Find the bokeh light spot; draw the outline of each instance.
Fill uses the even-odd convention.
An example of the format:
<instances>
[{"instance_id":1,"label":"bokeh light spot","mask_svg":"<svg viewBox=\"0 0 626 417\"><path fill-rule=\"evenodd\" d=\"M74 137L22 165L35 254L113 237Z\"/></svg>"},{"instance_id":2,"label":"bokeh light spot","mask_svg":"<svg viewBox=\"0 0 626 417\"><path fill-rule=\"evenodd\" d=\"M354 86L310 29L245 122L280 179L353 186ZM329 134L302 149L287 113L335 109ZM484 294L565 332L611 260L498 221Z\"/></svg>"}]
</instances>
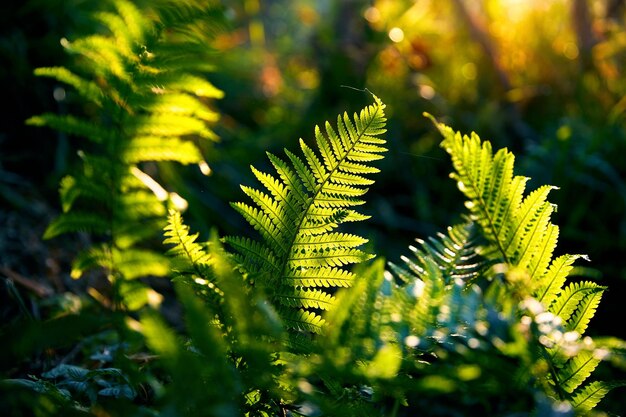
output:
<instances>
[{"instance_id":1,"label":"bokeh light spot","mask_svg":"<svg viewBox=\"0 0 626 417\"><path fill-rule=\"evenodd\" d=\"M366 9L364 13L364 17L368 22L373 23L379 22L381 18L381 14L379 10L375 7L370 7Z\"/></svg>"},{"instance_id":2,"label":"bokeh light spot","mask_svg":"<svg viewBox=\"0 0 626 417\"><path fill-rule=\"evenodd\" d=\"M390 39L394 42L398 43L404 40L404 34L403 30L397 27L393 27L389 32L388 35Z\"/></svg>"},{"instance_id":3,"label":"bokeh light spot","mask_svg":"<svg viewBox=\"0 0 626 417\"><path fill-rule=\"evenodd\" d=\"M423 84L418 87L420 96L426 100L430 100L434 98L435 94L435 89L432 87L428 85Z\"/></svg>"},{"instance_id":4,"label":"bokeh light spot","mask_svg":"<svg viewBox=\"0 0 626 417\"><path fill-rule=\"evenodd\" d=\"M53 95L54 99L58 102L65 100L66 96L66 92L64 88L60 87L56 87L53 91Z\"/></svg>"}]
</instances>

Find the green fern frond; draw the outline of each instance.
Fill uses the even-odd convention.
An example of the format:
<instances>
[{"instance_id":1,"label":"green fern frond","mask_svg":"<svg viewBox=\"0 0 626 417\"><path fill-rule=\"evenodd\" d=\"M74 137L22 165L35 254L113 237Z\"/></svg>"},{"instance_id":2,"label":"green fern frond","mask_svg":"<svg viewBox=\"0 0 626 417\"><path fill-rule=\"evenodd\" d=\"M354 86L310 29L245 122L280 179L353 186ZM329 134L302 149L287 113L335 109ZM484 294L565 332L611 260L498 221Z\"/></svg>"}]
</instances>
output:
<instances>
[{"instance_id":1,"label":"green fern frond","mask_svg":"<svg viewBox=\"0 0 626 417\"><path fill-rule=\"evenodd\" d=\"M110 247L107 245L99 245L91 247L87 250L81 252L75 257L72 263L71 277L75 279L79 278L88 270L100 267L104 268L112 264L111 260L112 256Z\"/></svg>"},{"instance_id":2,"label":"green fern frond","mask_svg":"<svg viewBox=\"0 0 626 417\"><path fill-rule=\"evenodd\" d=\"M145 249L132 248L121 251L116 249L113 250L113 263L110 268L120 272L128 280L137 278L150 276L155 277L164 277L170 274L171 268L169 258L158 252Z\"/></svg>"},{"instance_id":3,"label":"green fern frond","mask_svg":"<svg viewBox=\"0 0 626 417\"><path fill-rule=\"evenodd\" d=\"M609 383L600 381L593 381L577 391L572 397L570 401L576 412L582 414L593 410L597 405L612 389L626 385L623 381L622 383L616 382Z\"/></svg>"},{"instance_id":4,"label":"green fern frond","mask_svg":"<svg viewBox=\"0 0 626 417\"><path fill-rule=\"evenodd\" d=\"M318 125L315 129L315 139L320 156L300 138L300 145L303 157L286 150L287 160L268 152L268 157L278 176L262 172L252 167L252 172L266 191L242 185L242 190L253 203L236 202L231 204L260 234L262 241L254 241L245 238L228 236L223 239L235 252L235 257L247 273L266 277L269 287L274 289L273 300L276 304L292 308L285 321L294 329L319 332L323 321L316 310L330 308L330 288L349 286L353 276L340 267L369 260L372 256L357 248L368 241L352 234L333 232L339 225L347 221L356 221L368 218L353 211L351 207L365 203L361 199L372 182L366 175L378 171L365 164L382 158L384 140L379 137L385 130L384 104L374 95L375 102L350 118L347 113L338 116L336 128L326 123L323 132ZM294 302L294 291L300 294Z\"/></svg>"},{"instance_id":5,"label":"green fern frond","mask_svg":"<svg viewBox=\"0 0 626 417\"><path fill-rule=\"evenodd\" d=\"M423 259L421 268L423 268L420 274L423 278L417 278L413 276L405 291L413 302L406 314L408 322L415 333L419 335L427 334L430 329L436 328L437 315L441 304L445 295L445 287L443 275L441 270L435 261L430 256Z\"/></svg>"},{"instance_id":6,"label":"green fern frond","mask_svg":"<svg viewBox=\"0 0 626 417\"><path fill-rule=\"evenodd\" d=\"M210 261L210 257L203 246L196 242L199 234L190 234L189 226L184 224L180 212L170 209L168 217L168 223L164 230L165 239L163 243L167 245L173 245L168 249L168 254L175 258L182 260L190 265L208 265Z\"/></svg>"},{"instance_id":7,"label":"green fern frond","mask_svg":"<svg viewBox=\"0 0 626 417\"><path fill-rule=\"evenodd\" d=\"M545 275L541 277L541 282L535 293L537 299L546 305L550 306L558 296L565 282L568 275L573 268L573 264L577 259L582 257L582 255L563 255L556 258L551 262L550 266Z\"/></svg>"},{"instance_id":8,"label":"green fern frond","mask_svg":"<svg viewBox=\"0 0 626 417\"><path fill-rule=\"evenodd\" d=\"M592 286L585 297L580 302L574 314L566 322L566 328L571 331L575 331L579 334L584 334L591 319L595 314L601 300L603 294L607 287L594 287ZM588 285L593 283L582 283Z\"/></svg>"},{"instance_id":9,"label":"green fern frond","mask_svg":"<svg viewBox=\"0 0 626 417\"><path fill-rule=\"evenodd\" d=\"M210 106L210 100L224 96L198 69L208 67L206 63L196 64L207 56L206 37L201 43L194 27L212 12L214 23L218 21L215 7L202 2L188 1L181 3L184 12L169 10L173 4L158 2L140 5L127 0L110 0L91 16L98 31L69 41L65 39L61 42L67 52L76 56L72 70L60 67L46 67L35 70L36 75L53 78L73 88L81 99L98 113L86 116L45 114L31 117L26 123L36 126L44 126L95 142L89 153L79 151L82 161L82 170L63 179L60 188L61 201L64 214L50 224L44 237L49 238L68 232L87 231L108 241L107 256L97 247L79 256L73 275L80 275L87 266L111 268L115 277L135 278L139 274L164 275L169 262L157 259L151 251L134 247L141 242L158 237L164 224L170 197L168 192L151 177L139 170L136 164L153 161L171 161L187 164L205 161L196 139L217 140L217 136L209 126L220 117ZM95 205L98 209L91 212L85 210Z\"/></svg>"},{"instance_id":10,"label":"green fern frond","mask_svg":"<svg viewBox=\"0 0 626 417\"><path fill-rule=\"evenodd\" d=\"M144 249L128 249L121 251L116 249L112 249L107 245L92 246L92 247L76 256L72 264L71 276L76 279L81 277L88 270L98 267L110 271L114 271L121 274L128 280L146 276L161 277L169 275L171 267L169 258L157 252Z\"/></svg>"},{"instance_id":11,"label":"green fern frond","mask_svg":"<svg viewBox=\"0 0 626 417\"><path fill-rule=\"evenodd\" d=\"M595 295L601 296L601 293L607 288L592 282L579 282L577 283L572 283L563 289L560 295L550 307L549 310L560 317L568 324L571 319L570 329L585 327L589 319L595 313L595 309L599 300ZM590 297L592 299L588 302L583 301ZM571 317L579 310L575 317Z\"/></svg>"},{"instance_id":12,"label":"green fern frond","mask_svg":"<svg viewBox=\"0 0 626 417\"><path fill-rule=\"evenodd\" d=\"M410 259L404 256L402 258L406 265L406 269L393 263L388 263L391 269L402 281L411 282L416 278L422 278L428 269L425 264L427 259L433 260L441 271L444 282L448 284L458 279L465 281L471 281L475 279L486 265L486 261L480 257L477 251L479 247L480 237L475 223L468 223L449 227L446 234L439 233L437 238L431 237L426 241L417 238L418 247L408 246L414 255L414 259Z\"/></svg>"},{"instance_id":13,"label":"green fern frond","mask_svg":"<svg viewBox=\"0 0 626 417\"><path fill-rule=\"evenodd\" d=\"M488 262L500 263L510 287L503 286L501 281L495 279L487 289L489 294L509 311L515 312L515 299L533 297L544 305L540 308L548 313L541 319L558 316L552 325L558 324L557 335L570 334L557 339L555 346L546 349L540 333L535 340L552 370L551 386L546 388L550 395L568 400L577 411L590 411L611 388L611 384L592 382L583 388L579 387L589 378L603 358L600 349L590 350L580 338L572 341L570 335L579 337L583 335L597 308L606 287L587 281L565 284L578 258L589 259L583 255L564 255L553 258L560 230L549 219L556 208L546 198L555 187L544 185L525 195L525 189L528 178L514 175L514 155L504 148L494 153L488 141L482 141L474 132L469 136L458 133L431 118L444 137L441 145L450 154L455 171L451 175L467 199L465 204L470 214L470 219L478 225L480 233L489 243L478 249ZM407 264L410 272L402 270L403 277L409 279L413 276L428 276L432 274L420 262L411 261ZM456 300L449 309L451 313L463 303ZM440 262L447 257L433 257ZM538 326L544 330L550 327ZM428 312L419 312L426 316Z\"/></svg>"},{"instance_id":14,"label":"green fern frond","mask_svg":"<svg viewBox=\"0 0 626 417\"><path fill-rule=\"evenodd\" d=\"M104 198L108 193L106 188L101 184L91 181L82 176L71 176L69 175L62 178L60 182L59 193L63 212L67 212L70 211L76 199L80 197L86 199L97 201L106 205L108 204L108 200Z\"/></svg>"},{"instance_id":15,"label":"green fern frond","mask_svg":"<svg viewBox=\"0 0 626 417\"><path fill-rule=\"evenodd\" d=\"M550 217L555 207L546 200L549 192L557 187L545 185L524 196L527 178L513 175L514 155L506 149L500 149L494 155L490 142L482 141L474 132L469 136L455 132L449 127L437 122L430 116L444 137L441 146L450 154L455 171L449 176L457 181L458 188L468 199L466 206L470 213L470 218L480 226L484 235L505 262L533 273L530 278L536 280L545 274L545 267L556 245L559 230L550 224Z\"/></svg>"},{"instance_id":16,"label":"green fern frond","mask_svg":"<svg viewBox=\"0 0 626 417\"><path fill-rule=\"evenodd\" d=\"M73 136L86 138L96 143L103 143L111 139L111 132L89 121L69 115L60 116L48 113L26 119L26 124L33 126L46 126Z\"/></svg>"},{"instance_id":17,"label":"green fern frond","mask_svg":"<svg viewBox=\"0 0 626 417\"><path fill-rule=\"evenodd\" d=\"M171 260L173 272L177 278L194 288L195 291L216 306L222 302L224 294L217 283L212 264L213 260L211 254L207 251L208 247L197 242L198 233L190 234L190 228L185 224L179 211L170 209L168 216L168 222L164 229L165 238L163 243L169 247L167 254Z\"/></svg>"},{"instance_id":18,"label":"green fern frond","mask_svg":"<svg viewBox=\"0 0 626 417\"><path fill-rule=\"evenodd\" d=\"M304 309L295 309L291 308L287 309L278 310L281 315L281 318L289 329L317 334L321 334L326 323L324 319L320 315Z\"/></svg>"},{"instance_id":19,"label":"green fern frond","mask_svg":"<svg viewBox=\"0 0 626 417\"><path fill-rule=\"evenodd\" d=\"M43 239L51 239L62 234L73 232L85 232L99 234L104 234L109 230L110 224L103 216L92 212L92 213L72 211L71 212L63 213L56 218L49 224L44 233Z\"/></svg>"},{"instance_id":20,"label":"green fern frond","mask_svg":"<svg viewBox=\"0 0 626 417\"><path fill-rule=\"evenodd\" d=\"M102 91L96 83L88 80L78 75L63 67L41 67L34 70L35 76L49 77L73 87L83 98L97 104L101 104L102 95Z\"/></svg>"},{"instance_id":21,"label":"green fern frond","mask_svg":"<svg viewBox=\"0 0 626 417\"><path fill-rule=\"evenodd\" d=\"M174 161L183 164L187 164L198 163L204 160L196 145L188 141L175 138L167 138L156 136L136 136L129 141L119 153L123 161L129 164L135 164L147 161Z\"/></svg>"},{"instance_id":22,"label":"green fern frond","mask_svg":"<svg viewBox=\"0 0 626 417\"><path fill-rule=\"evenodd\" d=\"M583 383L592 373L601 361L592 350L583 350L568 361L563 368L558 371L558 382L560 387L567 392L571 393Z\"/></svg>"}]
</instances>

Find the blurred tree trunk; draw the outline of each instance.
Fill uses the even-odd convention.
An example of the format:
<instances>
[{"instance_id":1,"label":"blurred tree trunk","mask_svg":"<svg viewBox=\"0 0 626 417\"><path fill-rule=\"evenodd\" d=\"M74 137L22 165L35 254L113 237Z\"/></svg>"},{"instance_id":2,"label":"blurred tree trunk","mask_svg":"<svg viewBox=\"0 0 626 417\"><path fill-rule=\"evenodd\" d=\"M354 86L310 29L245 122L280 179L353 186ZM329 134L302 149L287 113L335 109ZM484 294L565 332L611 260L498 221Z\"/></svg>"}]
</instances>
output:
<instances>
[{"instance_id":1,"label":"blurred tree trunk","mask_svg":"<svg viewBox=\"0 0 626 417\"><path fill-rule=\"evenodd\" d=\"M592 52L594 46L598 43L598 39L593 32L592 27L592 20L588 5L587 0L573 0L571 4L572 21L576 35L579 52L579 61L581 65L581 71L586 72L594 69L594 66Z\"/></svg>"}]
</instances>

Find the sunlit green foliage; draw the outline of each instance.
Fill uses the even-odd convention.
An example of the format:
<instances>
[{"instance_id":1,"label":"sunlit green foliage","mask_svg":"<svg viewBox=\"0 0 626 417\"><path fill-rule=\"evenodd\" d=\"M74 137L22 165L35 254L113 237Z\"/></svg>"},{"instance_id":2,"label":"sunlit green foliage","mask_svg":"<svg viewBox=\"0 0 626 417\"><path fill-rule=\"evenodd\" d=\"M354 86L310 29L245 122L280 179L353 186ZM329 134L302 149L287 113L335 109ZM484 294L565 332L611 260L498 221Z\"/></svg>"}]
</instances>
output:
<instances>
[{"instance_id":1,"label":"sunlit green foliage","mask_svg":"<svg viewBox=\"0 0 626 417\"><path fill-rule=\"evenodd\" d=\"M32 169L45 171L54 158L55 174L66 173L65 145L79 150L79 168L58 181L62 214L49 224L39 273L29 272L31 233L16 233L13 217L0 214L0 270L8 299L2 301L0 335L0 415L162 416L471 416L586 417L618 414L626 360L626 340L597 336L598 328L621 332L609 319L622 309L617 302L602 310L611 294L624 241L623 209L626 194L620 166L624 140L623 22L621 2L541 0L315 2L310 0L229 2L114 0L96 4L31 0L14 17L23 24L34 10L59 8L68 65L35 69L36 79L56 82L54 110L27 120L43 135L58 134L57 155ZM2 165L13 156L0 152L0 188L2 200L40 216L42 210ZM0 41L0 53L11 56L10 67L29 61L34 41L14 36ZM86 248L65 265L52 250L75 237ZM466 136L433 119L435 130L419 116L426 109L462 131L480 131ZM601 248L602 261L591 268L580 266L586 251ZM343 109L371 99L366 90L376 91L375 101L350 117ZM456 184L466 199L466 210L458 217ZM405 256L395 257L416 234L420 237ZM452 158L453 182L447 179L446 152ZM315 136L294 141L316 123ZM225 20L235 27L231 33L220 32ZM69 273L85 280L60 282ZM26 247L20 263L13 254ZM85 286L89 296L72 293ZM208 163L217 175L206 177ZM248 201L236 202L242 189ZM107 277L91 273L104 267ZM585 232L591 223L598 235Z\"/></svg>"},{"instance_id":2,"label":"sunlit green foliage","mask_svg":"<svg viewBox=\"0 0 626 417\"><path fill-rule=\"evenodd\" d=\"M336 301L329 289L350 286L354 275L341 267L367 260L372 256L357 248L368 241L358 236L333 231L343 223L367 219L352 208L365 203L361 198L373 181L365 176L379 171L368 163L382 158L385 140L379 137L385 130L384 104L375 96L375 103L365 108L351 120L347 113L338 116L336 129L326 122L324 132L316 125L315 139L320 156L301 139L302 157L285 150L289 163L272 154L267 154L278 174L278 178L253 168L254 174L267 191L263 192L251 187L242 186L243 191L253 200L254 206L244 203L231 204L261 235L263 243L244 237L226 237L225 241L237 252L236 258L247 275L266 289L290 328L316 333L321 333L324 321L319 312L331 309Z\"/></svg>"},{"instance_id":3,"label":"sunlit green foliage","mask_svg":"<svg viewBox=\"0 0 626 417\"><path fill-rule=\"evenodd\" d=\"M111 9L94 14L95 22L102 26L102 31L70 41L62 40L66 51L76 57L75 71L62 67L37 68L36 75L53 78L72 87L79 100L94 107L88 114L72 115L43 114L29 118L28 124L48 127L93 142L93 146L84 145L79 152L83 163L80 171L61 180L60 194L63 213L50 224L44 236L47 240L68 232L88 232L98 240L77 256L73 264L72 276L77 279L86 271L97 267L104 268L113 280L117 277L129 280L149 276L167 276L170 271L169 258L150 247L164 225L168 206L180 206L187 203L177 194L168 192L147 171L155 169L146 163L160 161L174 161L184 164L197 164L204 169L208 169L197 143L201 140L217 140L216 136L209 126L218 119L218 113L210 107L210 100L222 97L222 93L201 75L211 67L200 57L207 56L207 51L198 35L197 22L212 16L217 7L189 1L175 5L165 0L144 11L129 1L111 1ZM137 283L130 284L122 280L116 283L120 303L134 310L145 304L146 300L137 302L137 294L147 290Z\"/></svg>"}]
</instances>

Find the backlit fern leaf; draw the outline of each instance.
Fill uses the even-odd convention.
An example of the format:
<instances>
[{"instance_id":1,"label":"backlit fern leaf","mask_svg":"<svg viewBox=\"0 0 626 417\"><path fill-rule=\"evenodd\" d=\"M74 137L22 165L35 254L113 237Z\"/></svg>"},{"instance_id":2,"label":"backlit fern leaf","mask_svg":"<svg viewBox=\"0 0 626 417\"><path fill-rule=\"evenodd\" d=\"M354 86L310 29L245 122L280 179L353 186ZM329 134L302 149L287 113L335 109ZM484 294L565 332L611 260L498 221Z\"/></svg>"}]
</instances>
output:
<instances>
[{"instance_id":1,"label":"backlit fern leaf","mask_svg":"<svg viewBox=\"0 0 626 417\"><path fill-rule=\"evenodd\" d=\"M76 277L89 266L108 268L111 277L135 277L139 274L166 275L168 271L162 256L152 250L133 248L140 243L157 237L163 229L168 206L182 207L178 198L167 191L150 175L139 168L138 164L147 162L172 161L206 167L198 140L216 140L217 136L210 127L220 116L210 106L210 100L222 97L223 93L204 77L209 62L206 38L198 29L222 25L219 16L222 7L195 0L171 1L161 0L140 6L128 0L110 0L103 3L101 9L92 15L97 32L61 42L67 52L76 57L71 70L63 67L46 67L35 70L36 75L55 79L69 86L68 94L77 94L79 101L89 104L90 112L83 114L44 114L28 118L27 124L47 127L92 141L89 153L80 151L82 170L78 173L67 176L61 181L60 191L63 213L49 225L44 237L51 238L63 233L85 231L107 241L109 257L96 256L97 248L78 257L72 273Z\"/></svg>"},{"instance_id":2,"label":"backlit fern leaf","mask_svg":"<svg viewBox=\"0 0 626 417\"><path fill-rule=\"evenodd\" d=\"M420 278L427 274L427 259L431 259L440 270L445 283L448 284L457 279L471 281L477 277L485 265L485 260L481 258L477 252L479 247L480 237L475 224L471 222L448 228L447 234L439 233L437 238L431 237L426 241L421 239L416 239L418 246L408 246L415 258L402 257L406 267L402 267L390 262L390 269L401 279L411 283L415 277Z\"/></svg>"},{"instance_id":3,"label":"backlit fern leaf","mask_svg":"<svg viewBox=\"0 0 626 417\"><path fill-rule=\"evenodd\" d=\"M613 389L619 387L626 386L626 382L610 382L610 383L599 381L595 381L588 384L581 389L572 397L571 404L577 412L581 414L586 413L594 409L599 402Z\"/></svg>"},{"instance_id":4,"label":"backlit fern leaf","mask_svg":"<svg viewBox=\"0 0 626 417\"><path fill-rule=\"evenodd\" d=\"M542 302L545 313L544 318L558 316L557 322L562 324L561 331L577 336L579 345L574 349L567 345L566 338L562 338L553 346L546 348L540 337L537 342L546 355L551 367L559 370L551 378L551 396L569 400L575 408L590 411L613 385L593 382L581 390L579 386L589 378L601 359L598 350L589 350L580 340L596 310L605 287L592 282L577 282L566 285L566 280L573 267L573 262L585 255L564 255L553 258L559 232L558 227L550 222L550 218L555 209L547 200L548 193L556 187L544 185L525 195L525 188L528 178L513 175L514 155L504 148L494 154L489 141L482 141L474 132L469 136L456 132L431 118L444 137L441 146L450 154L455 171L451 175L467 199L465 204L470 213L470 219L480 227L480 233L488 241L480 251L488 262L503 265L498 267L511 285L510 289L501 287L502 282L496 280L489 288L493 294L509 292L525 298L533 297ZM419 265L414 270L419 274ZM505 301L507 297L496 298Z\"/></svg>"},{"instance_id":5,"label":"backlit fern leaf","mask_svg":"<svg viewBox=\"0 0 626 417\"><path fill-rule=\"evenodd\" d=\"M558 377L560 387L566 392L571 393L587 379L601 361L601 358L597 357L594 351L584 350L577 355L569 360L562 369L559 370Z\"/></svg>"},{"instance_id":6,"label":"backlit fern leaf","mask_svg":"<svg viewBox=\"0 0 626 417\"><path fill-rule=\"evenodd\" d=\"M196 241L198 237L198 233L190 234L189 226L183 223L182 217L179 211L170 209L168 217L168 222L164 229L164 234L165 238L163 243L169 247L167 254L172 261L175 277L184 281L187 285L191 285L196 291L217 304L221 301L223 294L222 290L217 286L213 271L211 266L212 258L206 247Z\"/></svg>"},{"instance_id":7,"label":"backlit fern leaf","mask_svg":"<svg viewBox=\"0 0 626 417\"><path fill-rule=\"evenodd\" d=\"M315 129L315 140L319 155L300 138L302 157L286 150L287 160L268 153L268 157L277 174L264 173L252 167L252 172L266 191L242 185L242 190L253 203L238 202L230 204L260 233L262 241L254 241L247 238L227 236L224 240L233 249L242 269L250 275L264 277L267 287L273 291L271 300L280 306L287 324L293 329L320 332L324 322L318 311L332 307L332 288L349 286L354 276L342 267L368 260L372 256L358 249L368 240L351 234L334 232L343 222L367 219L351 208L364 203L361 199L372 180L364 176L379 171L368 164L381 158L386 149L382 145L386 142L379 137L385 130L384 104L374 95L375 102L350 118L347 113L338 116L336 128L326 123L323 130L317 125Z\"/></svg>"}]
</instances>

